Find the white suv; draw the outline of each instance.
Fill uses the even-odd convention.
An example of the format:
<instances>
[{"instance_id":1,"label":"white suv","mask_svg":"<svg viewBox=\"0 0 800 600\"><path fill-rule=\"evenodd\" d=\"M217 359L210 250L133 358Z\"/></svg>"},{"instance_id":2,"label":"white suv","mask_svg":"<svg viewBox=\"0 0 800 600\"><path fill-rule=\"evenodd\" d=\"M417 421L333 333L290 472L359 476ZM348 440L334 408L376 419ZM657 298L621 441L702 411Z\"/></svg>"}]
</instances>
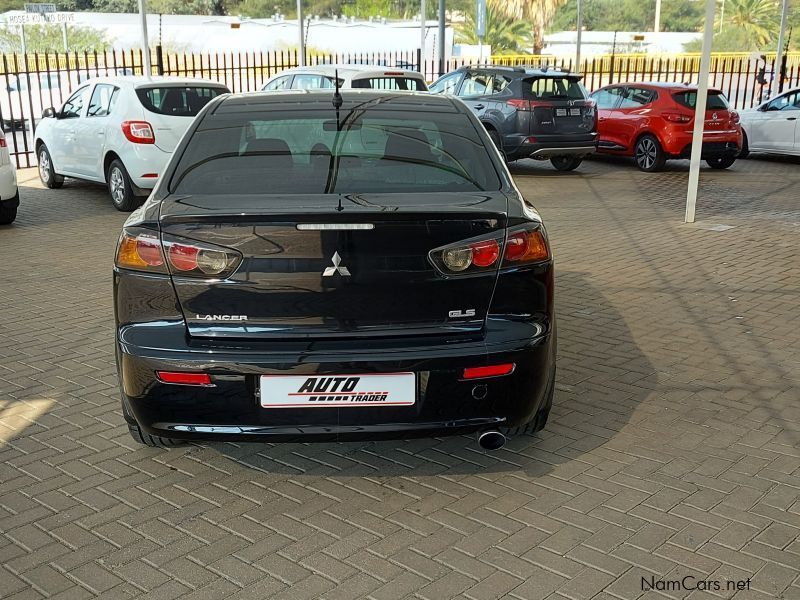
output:
<instances>
[{"instance_id":1,"label":"white suv","mask_svg":"<svg viewBox=\"0 0 800 600\"><path fill-rule=\"evenodd\" d=\"M267 81L261 91L266 91L314 89L331 89L335 87L333 82L337 72L340 88L377 89L397 91L427 91L428 87L423 76L419 72L403 69L370 65L340 64L290 68L281 72Z\"/></svg>"},{"instance_id":2,"label":"white suv","mask_svg":"<svg viewBox=\"0 0 800 600\"><path fill-rule=\"evenodd\" d=\"M0 134L0 225L6 225L11 223L15 220L19 203L19 198L15 167L11 160L6 140L1 131Z\"/></svg>"},{"instance_id":3,"label":"white suv","mask_svg":"<svg viewBox=\"0 0 800 600\"><path fill-rule=\"evenodd\" d=\"M213 97L230 92L224 85L206 80L162 77L109 77L88 80L69 97L60 110L46 109L35 133L35 147L41 181L49 188L61 187L65 176L78 178L107 184L115 207L123 212L133 210L154 186L178 142L197 114Z\"/></svg>"}]
</instances>

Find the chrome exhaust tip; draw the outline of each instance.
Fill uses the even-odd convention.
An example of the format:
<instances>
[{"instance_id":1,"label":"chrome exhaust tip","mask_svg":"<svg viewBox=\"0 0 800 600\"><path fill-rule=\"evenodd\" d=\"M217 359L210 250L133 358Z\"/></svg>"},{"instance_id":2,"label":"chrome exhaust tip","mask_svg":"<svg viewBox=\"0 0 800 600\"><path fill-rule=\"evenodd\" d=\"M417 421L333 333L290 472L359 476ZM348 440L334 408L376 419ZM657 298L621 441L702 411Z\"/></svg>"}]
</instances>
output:
<instances>
[{"instance_id":1,"label":"chrome exhaust tip","mask_svg":"<svg viewBox=\"0 0 800 600\"><path fill-rule=\"evenodd\" d=\"M506 436L497 430L487 430L479 433L477 439L479 446L486 450L497 450L503 447L506 442Z\"/></svg>"}]
</instances>

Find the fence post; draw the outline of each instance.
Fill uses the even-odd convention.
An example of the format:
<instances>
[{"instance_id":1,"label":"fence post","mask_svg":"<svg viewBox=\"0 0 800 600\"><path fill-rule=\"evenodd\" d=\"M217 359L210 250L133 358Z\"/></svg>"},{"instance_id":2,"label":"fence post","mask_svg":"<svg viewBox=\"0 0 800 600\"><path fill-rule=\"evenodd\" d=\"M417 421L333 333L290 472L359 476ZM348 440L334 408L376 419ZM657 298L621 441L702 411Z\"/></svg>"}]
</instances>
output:
<instances>
[{"instance_id":1,"label":"fence post","mask_svg":"<svg viewBox=\"0 0 800 600\"><path fill-rule=\"evenodd\" d=\"M164 75L163 52L163 48L161 44L157 44L155 48L156 58L156 66L158 75Z\"/></svg>"},{"instance_id":2,"label":"fence post","mask_svg":"<svg viewBox=\"0 0 800 600\"><path fill-rule=\"evenodd\" d=\"M419 47L416 51L416 59L417 71L424 74L423 72L422 59L422 51Z\"/></svg>"}]
</instances>

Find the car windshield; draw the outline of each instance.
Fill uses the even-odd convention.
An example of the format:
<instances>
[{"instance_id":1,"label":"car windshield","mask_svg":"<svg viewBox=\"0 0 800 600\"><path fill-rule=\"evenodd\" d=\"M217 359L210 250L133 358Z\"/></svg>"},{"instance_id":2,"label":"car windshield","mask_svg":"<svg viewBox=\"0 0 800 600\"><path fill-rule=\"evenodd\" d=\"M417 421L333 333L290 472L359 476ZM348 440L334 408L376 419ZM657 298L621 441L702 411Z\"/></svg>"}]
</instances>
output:
<instances>
[{"instance_id":1,"label":"car windshield","mask_svg":"<svg viewBox=\"0 0 800 600\"><path fill-rule=\"evenodd\" d=\"M724 95L719 92L709 91L707 99L707 110L728 110L728 104ZM696 89L673 94L673 98L682 106L692 109L696 107L697 93Z\"/></svg>"},{"instance_id":2,"label":"car windshield","mask_svg":"<svg viewBox=\"0 0 800 600\"><path fill-rule=\"evenodd\" d=\"M333 110L271 111L208 115L194 134L181 158L171 181L171 191L186 194L252 194L454 192L497 190L502 185L487 150L467 115L456 113L425 114L382 109L374 111L343 111L338 124Z\"/></svg>"},{"instance_id":3,"label":"car windshield","mask_svg":"<svg viewBox=\"0 0 800 600\"><path fill-rule=\"evenodd\" d=\"M153 113L165 115L194 117L212 99L222 94L227 93L227 89L216 87L190 86L179 86L148 87L136 89L136 94L144 108Z\"/></svg>"},{"instance_id":4,"label":"car windshield","mask_svg":"<svg viewBox=\"0 0 800 600\"><path fill-rule=\"evenodd\" d=\"M574 78L548 76L525 79L523 87L524 92L533 100L562 99L586 99L587 93L580 81Z\"/></svg>"},{"instance_id":5,"label":"car windshield","mask_svg":"<svg viewBox=\"0 0 800 600\"><path fill-rule=\"evenodd\" d=\"M409 77L397 76L380 76L382 77L359 78L352 80L352 88L392 90L421 91L426 91L427 87L421 79Z\"/></svg>"}]
</instances>

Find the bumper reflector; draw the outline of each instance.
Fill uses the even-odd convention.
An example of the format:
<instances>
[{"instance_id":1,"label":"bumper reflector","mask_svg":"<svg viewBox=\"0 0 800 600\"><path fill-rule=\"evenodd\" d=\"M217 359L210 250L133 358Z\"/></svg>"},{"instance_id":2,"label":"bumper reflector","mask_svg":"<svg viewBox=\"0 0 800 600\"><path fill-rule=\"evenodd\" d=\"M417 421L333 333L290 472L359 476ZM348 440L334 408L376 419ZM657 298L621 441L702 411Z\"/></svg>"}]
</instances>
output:
<instances>
[{"instance_id":1,"label":"bumper reflector","mask_svg":"<svg viewBox=\"0 0 800 600\"><path fill-rule=\"evenodd\" d=\"M498 365L464 368L463 379L474 379L500 376L507 375L513 372L515 367L515 363L507 363Z\"/></svg>"},{"instance_id":2,"label":"bumper reflector","mask_svg":"<svg viewBox=\"0 0 800 600\"><path fill-rule=\"evenodd\" d=\"M209 375L204 373L167 372L162 371L158 371L157 374L159 380L165 383L186 385L205 386L211 386L211 380Z\"/></svg>"}]
</instances>

